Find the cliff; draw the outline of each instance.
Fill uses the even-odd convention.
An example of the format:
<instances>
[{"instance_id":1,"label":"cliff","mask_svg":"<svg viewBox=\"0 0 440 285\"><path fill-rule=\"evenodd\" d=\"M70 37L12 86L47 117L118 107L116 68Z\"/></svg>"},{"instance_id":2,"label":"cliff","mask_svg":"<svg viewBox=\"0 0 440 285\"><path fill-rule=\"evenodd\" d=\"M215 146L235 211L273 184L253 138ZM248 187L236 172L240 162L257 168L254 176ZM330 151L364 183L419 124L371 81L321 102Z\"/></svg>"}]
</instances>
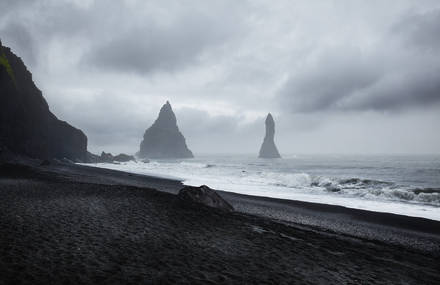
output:
<instances>
[{"instance_id":1,"label":"cliff","mask_svg":"<svg viewBox=\"0 0 440 285\"><path fill-rule=\"evenodd\" d=\"M82 131L73 127L66 122L60 120L50 111L47 103L43 97L41 91L37 88L32 79L32 75L27 69L22 60L11 51L10 48L5 47L0 43L0 149L7 150L17 154L39 159L66 158L73 161L85 161L87 158L87 138Z\"/></svg>"}]
</instances>

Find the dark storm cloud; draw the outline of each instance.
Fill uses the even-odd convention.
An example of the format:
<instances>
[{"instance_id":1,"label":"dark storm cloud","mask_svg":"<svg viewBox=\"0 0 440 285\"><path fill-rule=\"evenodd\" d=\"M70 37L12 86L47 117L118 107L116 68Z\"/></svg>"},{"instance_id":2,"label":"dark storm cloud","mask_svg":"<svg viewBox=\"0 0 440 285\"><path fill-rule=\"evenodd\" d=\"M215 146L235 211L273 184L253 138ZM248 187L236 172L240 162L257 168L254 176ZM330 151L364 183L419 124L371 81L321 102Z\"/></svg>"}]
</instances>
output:
<instances>
[{"instance_id":1,"label":"dark storm cloud","mask_svg":"<svg viewBox=\"0 0 440 285\"><path fill-rule=\"evenodd\" d=\"M425 13L410 14L395 23L391 31L396 37L400 37L406 46L410 47L430 49L435 52L440 48L440 27L440 9L429 11Z\"/></svg>"},{"instance_id":2,"label":"dark storm cloud","mask_svg":"<svg viewBox=\"0 0 440 285\"><path fill-rule=\"evenodd\" d=\"M223 35L214 30L210 30L210 24L201 22L199 23L185 22L174 26L170 29L155 28L150 26L121 35L117 38L95 48L85 59L88 64L95 65L103 69L111 69L119 71L130 71L142 73L146 73L156 70L173 70L193 62L196 58L207 46L222 42Z\"/></svg>"},{"instance_id":3,"label":"dark storm cloud","mask_svg":"<svg viewBox=\"0 0 440 285\"><path fill-rule=\"evenodd\" d=\"M47 39L58 36L64 37L67 36L71 37L82 31L86 36L88 31L92 31L96 28L96 24L99 23L97 16L101 13L105 13L107 11L116 10L121 6L109 3L106 5L101 1L97 1L88 6L79 5L80 1L70 1L66 0L54 1L33 1L20 0L16 1L11 1L1 2L0 7L4 15L4 20L6 25L20 25L26 28L41 40L41 44L44 44ZM105 22L102 18L100 22Z\"/></svg>"},{"instance_id":4,"label":"dark storm cloud","mask_svg":"<svg viewBox=\"0 0 440 285\"><path fill-rule=\"evenodd\" d=\"M230 17L209 17L201 12L184 10L171 24L163 25L151 20L146 19L142 26L133 28L128 31L116 31L114 36L109 40L94 47L84 58L86 64L94 65L104 70L112 70L126 72L147 73L158 70L163 71L172 71L194 63L201 54L208 48L215 48L223 44L239 30L232 24Z\"/></svg>"},{"instance_id":5,"label":"dark storm cloud","mask_svg":"<svg viewBox=\"0 0 440 285\"><path fill-rule=\"evenodd\" d=\"M48 5L38 5L35 12L40 19L34 24L35 32L38 33L41 38L46 40L54 38L59 39L71 38L77 36L83 37L90 36L92 33L96 15L94 15L94 10L91 8L82 8L72 3L56 2L54 4Z\"/></svg>"},{"instance_id":6,"label":"dark storm cloud","mask_svg":"<svg viewBox=\"0 0 440 285\"><path fill-rule=\"evenodd\" d=\"M395 23L389 32L385 34L374 49L364 52L345 46L340 46L331 52L322 52L314 64L310 64L305 70L298 71L286 81L279 94L281 101L287 109L294 112L303 113L319 111L376 110L380 111L409 109L414 107L431 106L440 102L440 60L440 41L438 35L440 31L440 9L426 13L407 16Z\"/></svg>"},{"instance_id":7,"label":"dark storm cloud","mask_svg":"<svg viewBox=\"0 0 440 285\"><path fill-rule=\"evenodd\" d=\"M290 77L284 86L282 92L285 102L291 108L296 112L312 112L322 110L344 108L340 105L343 101L357 92L374 84L379 78L381 71L375 70L358 50L342 49L323 53L317 63L307 69L303 70L294 76Z\"/></svg>"},{"instance_id":8,"label":"dark storm cloud","mask_svg":"<svg viewBox=\"0 0 440 285\"><path fill-rule=\"evenodd\" d=\"M433 68L414 72L410 72L403 74L399 74L396 76L389 76L392 78L382 80L383 83L377 85L368 90L364 96L360 96L350 104L345 107L356 110L377 110L381 111L392 110L401 110L416 107L429 107L440 103L440 68Z\"/></svg>"},{"instance_id":9,"label":"dark storm cloud","mask_svg":"<svg viewBox=\"0 0 440 285\"><path fill-rule=\"evenodd\" d=\"M228 1L222 4L193 0L186 3L167 1L161 3L146 1L117 1L113 2L98 0L96 1L77 1L35 1L27 4L26 9L22 8L21 1L7 1L1 3L5 16L5 23L0 30L2 38L24 54L33 54L32 50L36 50L35 44L46 47L53 40L60 44L68 44L67 40L77 39L83 44L82 49L83 55L81 65L98 67L102 71L112 70L113 71L147 73L155 70L172 71L196 62L206 49L220 47L242 30L243 22L239 15L245 3L228 6ZM33 46L29 35L38 40Z\"/></svg>"},{"instance_id":10,"label":"dark storm cloud","mask_svg":"<svg viewBox=\"0 0 440 285\"><path fill-rule=\"evenodd\" d=\"M73 3L62 1L57 2L21 1L7 1L1 3L0 9L3 13L3 25L0 24L0 36L5 43L13 48L16 53L24 59L26 64L31 65L37 64L44 56L47 52L47 48L52 42L61 43L76 36L83 36L84 31L87 31L93 17L90 10L79 7Z\"/></svg>"}]
</instances>

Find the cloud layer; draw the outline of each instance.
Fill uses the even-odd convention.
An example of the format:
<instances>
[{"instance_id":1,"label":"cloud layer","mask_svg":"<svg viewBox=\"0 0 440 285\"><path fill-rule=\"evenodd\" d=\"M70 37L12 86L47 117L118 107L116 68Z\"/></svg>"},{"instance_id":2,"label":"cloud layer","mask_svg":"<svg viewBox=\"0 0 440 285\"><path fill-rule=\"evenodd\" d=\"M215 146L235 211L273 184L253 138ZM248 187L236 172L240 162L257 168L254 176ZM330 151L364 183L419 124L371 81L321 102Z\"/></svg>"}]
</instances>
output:
<instances>
[{"instance_id":1,"label":"cloud layer","mask_svg":"<svg viewBox=\"0 0 440 285\"><path fill-rule=\"evenodd\" d=\"M337 111L367 110L390 111L431 106L440 103L440 51L438 44L438 39L434 35L440 31L440 9L406 15L396 21L373 43L367 47L353 43L338 43L334 46L318 53L315 59L302 70L291 75L280 91L279 95L284 107L294 112Z\"/></svg>"},{"instance_id":2,"label":"cloud layer","mask_svg":"<svg viewBox=\"0 0 440 285\"><path fill-rule=\"evenodd\" d=\"M51 0L31 1L7 1L0 2L0 39L25 60L54 113L86 131L92 151L136 152L144 130L153 122L161 105L167 100L171 101L187 139L195 152L257 152L264 132L262 123L266 114L272 112L277 123L277 140L282 152L381 152L395 151L393 136L400 136L402 148L398 152L440 152L440 135L431 134L439 122L440 92L440 3L434 0L364 1L357 0L337 1L213 1L191 0L183 2L170 0L158 1ZM325 148L318 144L331 133L337 138ZM424 141L418 146L412 143L414 135ZM373 142L370 133L382 134ZM341 148L340 143L354 141ZM401 128L401 122L411 129ZM370 143L363 147L361 141Z\"/></svg>"}]
</instances>

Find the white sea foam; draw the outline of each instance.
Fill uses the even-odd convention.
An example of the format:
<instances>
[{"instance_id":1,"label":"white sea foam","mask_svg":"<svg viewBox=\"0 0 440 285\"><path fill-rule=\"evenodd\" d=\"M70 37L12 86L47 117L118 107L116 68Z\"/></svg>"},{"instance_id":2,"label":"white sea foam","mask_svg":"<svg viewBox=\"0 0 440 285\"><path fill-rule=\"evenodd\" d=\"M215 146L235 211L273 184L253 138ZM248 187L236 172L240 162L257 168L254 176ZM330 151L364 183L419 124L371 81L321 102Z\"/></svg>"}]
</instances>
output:
<instances>
[{"instance_id":1,"label":"white sea foam","mask_svg":"<svg viewBox=\"0 0 440 285\"><path fill-rule=\"evenodd\" d=\"M425 188L412 185L374 179L359 178L367 168L364 164L359 166L358 177L347 177L338 172L352 171L344 166L337 170L332 170L334 175L318 173L315 166L311 167L307 165L301 169L295 169L287 162L252 160L237 161L225 159L206 159L204 160L165 161L151 161L150 163L132 162L117 164L96 164L97 167L107 168L142 174L181 180L184 184L196 186L206 184L213 188L245 194L311 202L338 205L353 208L392 213L440 220L440 190L436 188ZM310 171L304 171L306 167ZM378 175L384 171L378 171ZM395 176L394 172L389 176Z\"/></svg>"}]
</instances>

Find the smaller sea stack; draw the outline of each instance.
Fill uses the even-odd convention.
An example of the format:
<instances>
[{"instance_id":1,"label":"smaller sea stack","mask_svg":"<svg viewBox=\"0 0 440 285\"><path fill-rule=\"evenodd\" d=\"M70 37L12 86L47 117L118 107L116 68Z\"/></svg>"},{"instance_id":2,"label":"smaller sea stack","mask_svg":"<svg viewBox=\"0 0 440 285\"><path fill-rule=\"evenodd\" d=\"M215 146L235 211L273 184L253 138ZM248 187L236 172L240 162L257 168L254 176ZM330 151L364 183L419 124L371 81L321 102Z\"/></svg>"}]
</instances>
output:
<instances>
[{"instance_id":1,"label":"smaller sea stack","mask_svg":"<svg viewBox=\"0 0 440 285\"><path fill-rule=\"evenodd\" d=\"M275 124L272 116L269 112L265 121L266 132L263 143L260 150L259 154L259 158L281 158L274 141L275 128Z\"/></svg>"}]
</instances>

